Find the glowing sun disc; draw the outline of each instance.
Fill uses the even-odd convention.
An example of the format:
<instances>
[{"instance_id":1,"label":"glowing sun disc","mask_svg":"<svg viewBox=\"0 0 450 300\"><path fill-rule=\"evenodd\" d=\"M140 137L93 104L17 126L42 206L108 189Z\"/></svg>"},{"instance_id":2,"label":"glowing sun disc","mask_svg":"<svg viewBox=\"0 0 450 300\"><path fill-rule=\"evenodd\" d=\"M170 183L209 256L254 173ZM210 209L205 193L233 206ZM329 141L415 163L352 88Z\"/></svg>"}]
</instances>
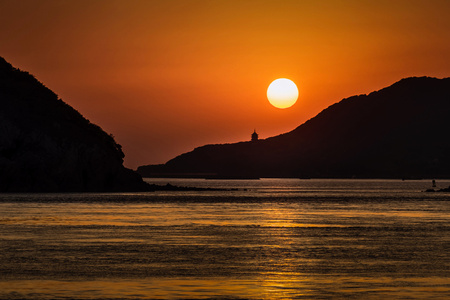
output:
<instances>
[{"instance_id":1,"label":"glowing sun disc","mask_svg":"<svg viewBox=\"0 0 450 300\"><path fill-rule=\"evenodd\" d=\"M290 107L295 104L298 98L298 89L294 82L288 79L284 78L280 78L273 81L269 86L267 90L267 97L270 103L274 106L282 109Z\"/></svg>"}]
</instances>

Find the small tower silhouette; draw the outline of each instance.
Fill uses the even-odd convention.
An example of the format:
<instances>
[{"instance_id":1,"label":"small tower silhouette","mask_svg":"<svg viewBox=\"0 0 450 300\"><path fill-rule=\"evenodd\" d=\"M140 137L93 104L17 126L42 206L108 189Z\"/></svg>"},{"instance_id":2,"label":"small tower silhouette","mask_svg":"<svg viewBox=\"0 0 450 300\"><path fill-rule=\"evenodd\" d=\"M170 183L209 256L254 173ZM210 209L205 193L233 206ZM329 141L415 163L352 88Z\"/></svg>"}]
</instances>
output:
<instances>
[{"instance_id":1,"label":"small tower silhouette","mask_svg":"<svg viewBox=\"0 0 450 300\"><path fill-rule=\"evenodd\" d=\"M258 133L257 135L256 131L255 129L251 136L251 141L258 141Z\"/></svg>"}]
</instances>

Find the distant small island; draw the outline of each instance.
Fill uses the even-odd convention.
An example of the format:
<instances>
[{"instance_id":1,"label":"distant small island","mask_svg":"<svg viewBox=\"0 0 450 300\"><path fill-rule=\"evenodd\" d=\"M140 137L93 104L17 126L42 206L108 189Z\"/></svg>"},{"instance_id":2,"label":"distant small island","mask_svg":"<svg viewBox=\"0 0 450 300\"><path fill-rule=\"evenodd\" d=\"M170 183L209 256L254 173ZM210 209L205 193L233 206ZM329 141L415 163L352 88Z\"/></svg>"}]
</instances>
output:
<instances>
[{"instance_id":1,"label":"distant small island","mask_svg":"<svg viewBox=\"0 0 450 300\"><path fill-rule=\"evenodd\" d=\"M391 178L406 179L437 178L450 178L450 140L448 136L450 129L450 78L411 77L402 80L390 86L367 95L353 96L331 106L290 132L263 140L255 138L246 142L202 146L174 158L162 165L149 165L138 167L137 172L146 177L258 178L263 177L318 178Z\"/></svg>"}]
</instances>

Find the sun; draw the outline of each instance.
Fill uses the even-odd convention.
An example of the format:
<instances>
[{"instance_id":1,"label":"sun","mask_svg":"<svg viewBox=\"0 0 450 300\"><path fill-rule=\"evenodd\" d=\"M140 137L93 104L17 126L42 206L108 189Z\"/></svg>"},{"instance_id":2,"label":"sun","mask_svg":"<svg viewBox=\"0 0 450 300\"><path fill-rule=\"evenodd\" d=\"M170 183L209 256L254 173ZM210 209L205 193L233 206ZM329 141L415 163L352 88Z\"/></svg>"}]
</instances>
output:
<instances>
[{"instance_id":1,"label":"sun","mask_svg":"<svg viewBox=\"0 0 450 300\"><path fill-rule=\"evenodd\" d=\"M270 103L274 106L281 109L288 108L295 104L298 98L298 89L295 83L291 80L284 78L280 78L273 81L269 86L267 92L267 97Z\"/></svg>"}]
</instances>

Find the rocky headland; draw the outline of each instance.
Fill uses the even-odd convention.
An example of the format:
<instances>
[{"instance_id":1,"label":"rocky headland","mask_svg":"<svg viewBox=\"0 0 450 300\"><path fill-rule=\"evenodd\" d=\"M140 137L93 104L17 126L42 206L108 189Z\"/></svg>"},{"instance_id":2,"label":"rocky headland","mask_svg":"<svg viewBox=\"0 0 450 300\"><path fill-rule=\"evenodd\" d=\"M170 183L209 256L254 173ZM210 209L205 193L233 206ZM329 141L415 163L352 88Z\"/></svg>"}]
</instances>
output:
<instances>
[{"instance_id":1,"label":"rocky headland","mask_svg":"<svg viewBox=\"0 0 450 300\"><path fill-rule=\"evenodd\" d=\"M405 179L424 178L450 178L450 140L448 136L450 129L450 78L411 77L402 80L390 86L366 95L360 95L347 98L327 108L314 117L290 132L266 139L230 144L208 145L200 147L172 159L165 164L141 166L137 170L143 177L186 177L231 178L283 177L302 178L401 178Z\"/></svg>"},{"instance_id":2,"label":"rocky headland","mask_svg":"<svg viewBox=\"0 0 450 300\"><path fill-rule=\"evenodd\" d=\"M106 133L98 126L89 121L73 108L61 100L57 95L28 73L17 69L0 57L0 192L95 192L118 191L143 191L155 189L145 183L139 174L123 166L124 154L120 146L114 139L112 135Z\"/></svg>"}]
</instances>

